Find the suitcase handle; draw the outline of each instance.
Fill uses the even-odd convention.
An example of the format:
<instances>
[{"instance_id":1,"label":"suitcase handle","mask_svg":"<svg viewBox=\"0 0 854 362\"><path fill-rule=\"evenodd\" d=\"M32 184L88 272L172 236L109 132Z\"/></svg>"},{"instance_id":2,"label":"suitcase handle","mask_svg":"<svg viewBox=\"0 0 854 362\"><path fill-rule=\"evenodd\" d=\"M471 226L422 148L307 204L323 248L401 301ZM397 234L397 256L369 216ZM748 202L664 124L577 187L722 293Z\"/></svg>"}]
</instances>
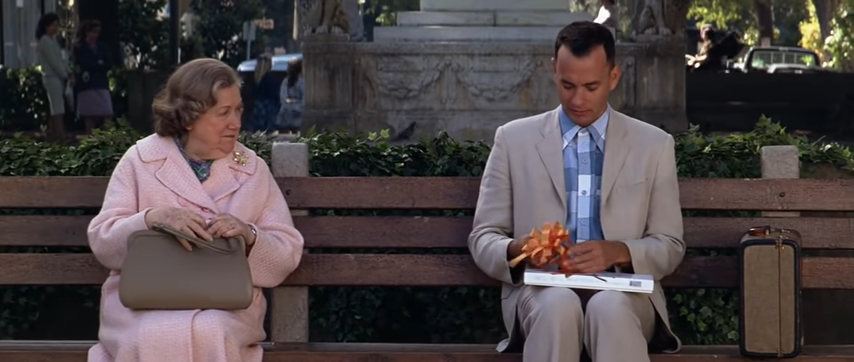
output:
<instances>
[{"instance_id":1,"label":"suitcase handle","mask_svg":"<svg viewBox=\"0 0 854 362\"><path fill-rule=\"evenodd\" d=\"M772 228L770 225L765 225L767 226L751 227L748 231L748 235L755 237L767 236L771 234Z\"/></svg>"},{"instance_id":2,"label":"suitcase handle","mask_svg":"<svg viewBox=\"0 0 854 362\"><path fill-rule=\"evenodd\" d=\"M747 235L754 237L769 237L775 229L769 225L759 226L749 228ZM800 236L800 233L795 230L781 228L777 229L780 234L791 233Z\"/></svg>"}]
</instances>

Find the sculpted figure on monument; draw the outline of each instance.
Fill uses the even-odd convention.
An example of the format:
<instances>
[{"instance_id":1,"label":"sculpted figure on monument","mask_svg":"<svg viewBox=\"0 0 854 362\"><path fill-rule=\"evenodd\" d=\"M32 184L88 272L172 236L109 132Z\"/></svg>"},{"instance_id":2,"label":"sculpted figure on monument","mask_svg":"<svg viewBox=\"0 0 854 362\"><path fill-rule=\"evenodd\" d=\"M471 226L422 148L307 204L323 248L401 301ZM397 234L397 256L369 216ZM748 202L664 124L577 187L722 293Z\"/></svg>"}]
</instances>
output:
<instances>
[{"instance_id":1,"label":"sculpted figure on monument","mask_svg":"<svg viewBox=\"0 0 854 362\"><path fill-rule=\"evenodd\" d=\"M645 3L639 18L637 33L647 35L670 35L672 33L665 23L664 16L664 5L668 0L645 0Z\"/></svg>"},{"instance_id":2,"label":"sculpted figure on monument","mask_svg":"<svg viewBox=\"0 0 854 362\"><path fill-rule=\"evenodd\" d=\"M685 20L689 6L689 1L685 0L644 0L643 5L639 12L638 17L635 22L636 26L632 33L633 36L642 36L665 37L677 34L684 34Z\"/></svg>"},{"instance_id":3,"label":"sculpted figure on monument","mask_svg":"<svg viewBox=\"0 0 854 362\"><path fill-rule=\"evenodd\" d=\"M349 35L350 31L350 26L346 12L342 4L342 0L321 0L316 2L307 15L306 20L307 29L305 34L334 34Z\"/></svg>"}]
</instances>

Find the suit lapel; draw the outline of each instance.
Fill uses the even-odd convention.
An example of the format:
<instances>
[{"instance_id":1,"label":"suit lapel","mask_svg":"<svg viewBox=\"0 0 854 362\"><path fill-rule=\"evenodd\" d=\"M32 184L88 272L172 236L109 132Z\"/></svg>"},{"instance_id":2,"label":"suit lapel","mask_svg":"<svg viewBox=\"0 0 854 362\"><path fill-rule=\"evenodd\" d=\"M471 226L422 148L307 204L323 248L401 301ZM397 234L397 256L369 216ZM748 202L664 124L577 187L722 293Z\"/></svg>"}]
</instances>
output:
<instances>
[{"instance_id":1,"label":"suit lapel","mask_svg":"<svg viewBox=\"0 0 854 362\"><path fill-rule=\"evenodd\" d=\"M188 164L175 145L171 145L175 152L169 151L164 163L155 173L156 178L165 186L181 197L201 207L205 207L214 210L215 206Z\"/></svg>"},{"instance_id":2,"label":"suit lapel","mask_svg":"<svg viewBox=\"0 0 854 362\"><path fill-rule=\"evenodd\" d=\"M245 156L241 164L232 157L228 157L215 161L212 166L211 177L202 185L215 203L238 190L241 184L238 174L242 173L250 175L254 172L258 158L249 150L239 143L234 150Z\"/></svg>"},{"instance_id":3,"label":"suit lapel","mask_svg":"<svg viewBox=\"0 0 854 362\"><path fill-rule=\"evenodd\" d=\"M625 116L618 112L612 110L609 117L609 121L605 137L606 143L604 155L602 183L601 186L601 207L604 208L605 203L613 188L619 173L622 169L630 152L631 148L629 144L625 139L627 135Z\"/></svg>"},{"instance_id":4,"label":"suit lapel","mask_svg":"<svg viewBox=\"0 0 854 362\"><path fill-rule=\"evenodd\" d=\"M562 147L562 137L559 124L557 109L556 110L546 113L541 131L543 138L537 143L536 148L540 158L544 165L548 174L555 191L558 195L563 209L567 208L565 177L564 171Z\"/></svg>"}]
</instances>

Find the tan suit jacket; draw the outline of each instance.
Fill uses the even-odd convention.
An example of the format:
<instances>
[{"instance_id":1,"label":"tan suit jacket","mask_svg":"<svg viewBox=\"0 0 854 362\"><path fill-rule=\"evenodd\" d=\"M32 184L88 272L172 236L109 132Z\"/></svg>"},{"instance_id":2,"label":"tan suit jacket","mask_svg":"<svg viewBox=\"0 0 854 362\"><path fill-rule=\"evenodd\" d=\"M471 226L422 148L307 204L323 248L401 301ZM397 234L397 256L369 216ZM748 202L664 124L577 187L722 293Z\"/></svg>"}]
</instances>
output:
<instances>
[{"instance_id":1,"label":"tan suit jacket","mask_svg":"<svg viewBox=\"0 0 854 362\"><path fill-rule=\"evenodd\" d=\"M518 340L516 310L523 266L512 269L508 267L507 249L514 236L524 235L546 222L565 221L567 213L562 140L557 109L537 115L509 122L497 129L494 144L483 173L472 232L467 243L476 265L488 275L502 282L502 307L504 323L510 337L498 345L499 352ZM652 275L656 279L655 289L650 298L665 327L663 333L672 348L665 348L666 352L677 352L682 344L670 330L664 295L659 281L674 271L684 258L685 250L673 137L659 128L611 110L610 117L605 135L606 142L601 190L601 224L606 240L623 241L629 249L635 273Z\"/></svg>"}]
</instances>

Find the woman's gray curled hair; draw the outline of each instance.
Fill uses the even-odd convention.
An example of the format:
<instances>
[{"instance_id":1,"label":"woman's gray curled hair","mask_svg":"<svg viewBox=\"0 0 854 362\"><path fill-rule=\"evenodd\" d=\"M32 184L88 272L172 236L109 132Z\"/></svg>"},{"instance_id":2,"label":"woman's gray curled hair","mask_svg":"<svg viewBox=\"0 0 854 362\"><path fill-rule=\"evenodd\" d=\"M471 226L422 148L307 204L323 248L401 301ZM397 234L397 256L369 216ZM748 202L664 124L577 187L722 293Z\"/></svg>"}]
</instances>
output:
<instances>
[{"instance_id":1,"label":"woman's gray curled hair","mask_svg":"<svg viewBox=\"0 0 854 362\"><path fill-rule=\"evenodd\" d=\"M234 69L219 60L210 58L199 58L191 61L179 67L169 78L163 89L158 93L153 102L152 107L154 132L159 135L169 137L188 133L187 128L217 103L216 94L218 90L241 84L241 78Z\"/></svg>"}]
</instances>

